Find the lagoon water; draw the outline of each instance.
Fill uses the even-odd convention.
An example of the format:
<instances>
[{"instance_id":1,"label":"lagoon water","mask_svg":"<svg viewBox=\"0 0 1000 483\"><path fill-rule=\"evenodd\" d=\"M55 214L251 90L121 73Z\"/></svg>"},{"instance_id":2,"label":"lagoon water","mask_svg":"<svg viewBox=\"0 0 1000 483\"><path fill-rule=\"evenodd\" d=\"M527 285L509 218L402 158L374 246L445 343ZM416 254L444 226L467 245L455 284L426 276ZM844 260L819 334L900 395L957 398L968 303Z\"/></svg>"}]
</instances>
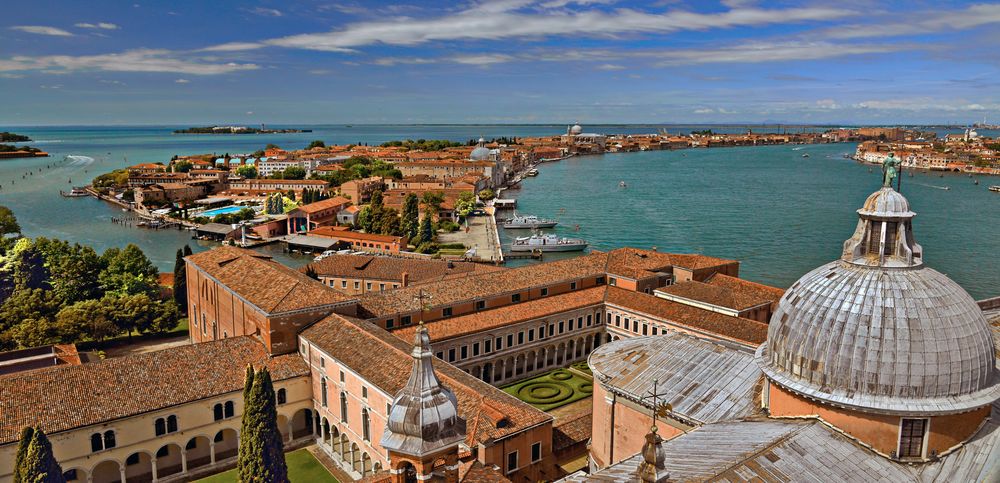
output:
<instances>
[{"instance_id":1,"label":"lagoon water","mask_svg":"<svg viewBox=\"0 0 1000 483\"><path fill-rule=\"evenodd\" d=\"M585 237L594 249L606 250L622 246L655 247L661 251L694 252L742 260L741 273L745 278L786 288L805 272L840 255L841 243L852 234L857 221L855 210L880 184L880 172L841 157L854 150L855 144L720 148L586 156L542 165L540 177L526 179L520 188L504 195L517 198L520 212L556 219L562 224L554 230L558 235ZM313 133L264 135L173 135L169 132L182 126L104 127L0 127L0 129L32 136L32 144L53 154L50 158L0 160L0 203L13 209L26 235L57 237L94 246L98 250L136 242L162 270L171 270L176 250L188 242L197 252L214 245L191 240L187 231L167 230L154 231L111 223L112 218L126 215L120 209L91 198L62 198L58 191L89 182L97 174L140 162L168 161L172 155L252 152L270 142L291 149L303 147L315 138L330 143L377 143L397 139L449 139L457 141L486 137L544 135L563 131L565 126L340 126L307 126ZM926 264L949 275L978 299L1000 294L1000 195L986 191L987 186L1000 183L1000 178L982 177L977 187L967 175L915 173L902 178L902 189L918 215L914 222L915 237L924 247ZM656 126L585 126L587 132L656 132ZM308 258L286 255L274 246L262 249L287 264L302 265ZM687 132L681 127L667 127L673 132Z\"/></svg>"}]
</instances>

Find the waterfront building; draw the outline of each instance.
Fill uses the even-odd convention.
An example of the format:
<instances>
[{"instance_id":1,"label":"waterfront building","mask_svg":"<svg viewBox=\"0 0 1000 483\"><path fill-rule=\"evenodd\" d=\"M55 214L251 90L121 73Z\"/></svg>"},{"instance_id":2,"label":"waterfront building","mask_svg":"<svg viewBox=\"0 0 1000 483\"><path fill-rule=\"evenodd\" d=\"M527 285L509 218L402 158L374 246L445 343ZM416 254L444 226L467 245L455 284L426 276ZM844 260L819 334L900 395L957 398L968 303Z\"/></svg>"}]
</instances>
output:
<instances>
[{"instance_id":1,"label":"waterfront building","mask_svg":"<svg viewBox=\"0 0 1000 483\"><path fill-rule=\"evenodd\" d=\"M347 227L337 227L323 226L310 231L310 236L331 239L342 248L365 252L387 254L398 254L408 248L406 237L365 233L346 230Z\"/></svg>"},{"instance_id":2,"label":"waterfront building","mask_svg":"<svg viewBox=\"0 0 1000 483\"><path fill-rule=\"evenodd\" d=\"M286 214L287 233L308 233L315 228L338 223L337 214L352 204L347 198L338 196L299 206Z\"/></svg>"},{"instance_id":3,"label":"waterfront building","mask_svg":"<svg viewBox=\"0 0 1000 483\"><path fill-rule=\"evenodd\" d=\"M791 480L890 481L989 481L1000 471L1000 425L993 419L1000 410L1000 372L996 365L996 341L979 305L957 284L924 264L924 251L915 240L912 221L915 215L905 197L887 185L864 202L855 234L845 242L841 258L805 274L784 293L769 323L766 341L753 350L725 343L690 340L679 334L615 341L597 350L588 360L600 388L595 389L590 475L576 474L562 481L635 481L650 463L647 450L654 449L666 457L656 463L660 481L725 479L730 474L748 480L771 480L776 474ZM652 421L655 427L652 447L638 439Z\"/></svg>"},{"instance_id":4,"label":"waterfront building","mask_svg":"<svg viewBox=\"0 0 1000 483\"><path fill-rule=\"evenodd\" d=\"M425 283L461 277L472 274L503 270L503 268L489 265L467 262L457 262L438 260L428 260L365 255L336 255L327 257L309 265L316 273L320 282L340 292L356 295L374 291L383 291Z\"/></svg>"},{"instance_id":5,"label":"waterfront building","mask_svg":"<svg viewBox=\"0 0 1000 483\"><path fill-rule=\"evenodd\" d=\"M325 190L329 184L325 181L321 180L295 180L273 179L235 179L229 181L229 191L234 192L251 192L264 193L293 191L299 199L304 189L321 190Z\"/></svg>"},{"instance_id":6,"label":"waterfront building","mask_svg":"<svg viewBox=\"0 0 1000 483\"><path fill-rule=\"evenodd\" d=\"M149 174L165 172L167 167L161 163L140 163L127 168L127 170L130 175L137 174Z\"/></svg>"}]
</instances>

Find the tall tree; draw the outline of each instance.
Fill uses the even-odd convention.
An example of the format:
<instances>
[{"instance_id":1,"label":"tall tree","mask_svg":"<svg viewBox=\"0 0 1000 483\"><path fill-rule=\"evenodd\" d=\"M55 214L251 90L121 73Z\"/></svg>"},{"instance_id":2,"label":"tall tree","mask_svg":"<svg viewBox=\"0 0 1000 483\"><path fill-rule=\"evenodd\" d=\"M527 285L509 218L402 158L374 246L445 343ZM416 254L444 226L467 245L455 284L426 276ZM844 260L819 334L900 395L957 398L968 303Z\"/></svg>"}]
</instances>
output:
<instances>
[{"instance_id":1,"label":"tall tree","mask_svg":"<svg viewBox=\"0 0 1000 483\"><path fill-rule=\"evenodd\" d=\"M51 444L42 430L36 428L33 432L31 441L21 467L15 469L15 474L20 474L21 482L26 483L64 483L65 479L61 467L53 456Z\"/></svg>"},{"instance_id":2,"label":"tall tree","mask_svg":"<svg viewBox=\"0 0 1000 483\"><path fill-rule=\"evenodd\" d=\"M15 462L13 478L13 483L22 483L22 469L24 467L30 445L34 432L34 427L27 426L22 429L21 437L18 445Z\"/></svg>"},{"instance_id":3,"label":"tall tree","mask_svg":"<svg viewBox=\"0 0 1000 483\"><path fill-rule=\"evenodd\" d=\"M419 199L416 194L410 193L405 197L403 207L401 227L404 236L411 240L417 240L419 229Z\"/></svg>"},{"instance_id":4,"label":"tall tree","mask_svg":"<svg viewBox=\"0 0 1000 483\"><path fill-rule=\"evenodd\" d=\"M13 212L5 206L0 206L0 239L8 235L18 235L21 233L21 229Z\"/></svg>"},{"instance_id":5,"label":"tall tree","mask_svg":"<svg viewBox=\"0 0 1000 483\"><path fill-rule=\"evenodd\" d=\"M135 244L129 244L124 249L110 248L101 256L106 268L99 274L99 281L106 292L121 295L145 294L155 298L158 294L158 269Z\"/></svg>"},{"instance_id":6,"label":"tall tree","mask_svg":"<svg viewBox=\"0 0 1000 483\"><path fill-rule=\"evenodd\" d=\"M61 240L40 237L34 240L38 251L42 254L49 277L47 283L60 301L65 305L88 299L99 298L103 295L98 279L102 266L100 256L90 247Z\"/></svg>"},{"instance_id":7,"label":"tall tree","mask_svg":"<svg viewBox=\"0 0 1000 483\"><path fill-rule=\"evenodd\" d=\"M288 478L281 434L277 426L277 417L275 393L269 372L266 367L254 374L249 394L245 398L238 461L238 479L243 482L288 483Z\"/></svg>"},{"instance_id":8,"label":"tall tree","mask_svg":"<svg viewBox=\"0 0 1000 483\"><path fill-rule=\"evenodd\" d=\"M173 273L174 277L173 288L173 298L181 313L187 313L187 302L186 275L185 250L182 248L177 250L174 269Z\"/></svg>"},{"instance_id":9,"label":"tall tree","mask_svg":"<svg viewBox=\"0 0 1000 483\"><path fill-rule=\"evenodd\" d=\"M434 239L434 232L431 220L432 218L432 213L427 210L423 219L422 219L419 232L420 232L420 238L419 242L422 244L432 242Z\"/></svg>"},{"instance_id":10,"label":"tall tree","mask_svg":"<svg viewBox=\"0 0 1000 483\"><path fill-rule=\"evenodd\" d=\"M318 275L314 267L311 264L306 266L305 275L315 280L319 279Z\"/></svg>"}]
</instances>

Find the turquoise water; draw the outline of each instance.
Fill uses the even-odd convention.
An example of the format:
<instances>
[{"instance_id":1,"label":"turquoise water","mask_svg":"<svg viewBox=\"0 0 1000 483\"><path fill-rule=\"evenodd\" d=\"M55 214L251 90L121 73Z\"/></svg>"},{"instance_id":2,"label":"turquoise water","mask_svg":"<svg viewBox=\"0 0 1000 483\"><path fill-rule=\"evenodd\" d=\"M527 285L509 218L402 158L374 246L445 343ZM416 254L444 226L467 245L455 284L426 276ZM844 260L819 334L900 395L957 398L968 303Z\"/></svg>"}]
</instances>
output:
<instances>
[{"instance_id":1,"label":"turquoise water","mask_svg":"<svg viewBox=\"0 0 1000 483\"><path fill-rule=\"evenodd\" d=\"M742 276L785 287L810 269L838 256L842 241L851 235L856 221L854 211L879 184L878 173L839 156L854 149L854 144L804 146L799 152L788 146L704 149L588 156L542 165L539 177L525 180L520 191L510 191L508 196L518 198L520 212L559 219L555 233L586 238L595 248L604 250L627 245L682 252L697 252L742 260ZM313 133L264 135L171 135L180 126L106 127L0 127L0 131L12 131L32 136L34 145L53 154L50 158L0 160L0 203L13 209L27 235L57 237L94 246L99 250L132 242L140 246L161 269L171 270L177 248L189 243L197 252L216 245L191 239L189 231L147 229L111 223L111 218L125 216L120 209L92 198L62 198L58 191L86 183L97 174L140 162L168 161L172 155L251 152L271 142L287 148L300 148L317 138L329 143L377 143L400 138L465 140L484 137L543 135L564 131L565 126L307 126ZM985 191L989 184L1000 184L1000 178L981 178L978 187L967 176L918 174L903 179L903 189L918 215L915 221L916 240L923 244L927 264L949 275L978 298L1000 294L1000 222L1000 195ZM588 132L655 132L658 126L584 126ZM260 249L296 267L311 259L282 253L276 245ZM668 127L673 132L686 132L692 129ZM951 186L950 192L932 186ZM629 187L617 188L623 179Z\"/></svg>"},{"instance_id":2,"label":"turquoise water","mask_svg":"<svg viewBox=\"0 0 1000 483\"><path fill-rule=\"evenodd\" d=\"M205 211L197 215L200 216L213 217L222 214L235 213L240 211L245 207L241 206L229 206Z\"/></svg>"}]
</instances>

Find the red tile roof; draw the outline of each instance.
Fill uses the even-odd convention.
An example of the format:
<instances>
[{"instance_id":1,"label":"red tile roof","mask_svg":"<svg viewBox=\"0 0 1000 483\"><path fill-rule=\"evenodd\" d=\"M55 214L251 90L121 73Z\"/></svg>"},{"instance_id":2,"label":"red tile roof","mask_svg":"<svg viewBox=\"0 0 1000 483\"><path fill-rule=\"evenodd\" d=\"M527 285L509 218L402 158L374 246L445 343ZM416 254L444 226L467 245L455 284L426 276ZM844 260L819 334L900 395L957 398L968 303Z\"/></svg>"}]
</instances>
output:
<instances>
[{"instance_id":1,"label":"red tile roof","mask_svg":"<svg viewBox=\"0 0 1000 483\"><path fill-rule=\"evenodd\" d=\"M185 257L188 261L230 289L239 296L265 313L272 314L337 304L353 300L349 297L331 290L304 274L276 262L265 256L253 251L226 246Z\"/></svg>"},{"instance_id":2,"label":"red tile roof","mask_svg":"<svg viewBox=\"0 0 1000 483\"><path fill-rule=\"evenodd\" d=\"M374 234L340 230L335 227L320 226L310 231L309 234L315 236L322 236L339 239L352 240L372 241L386 243L402 243L402 238L397 236Z\"/></svg>"},{"instance_id":3,"label":"red tile roof","mask_svg":"<svg viewBox=\"0 0 1000 483\"><path fill-rule=\"evenodd\" d=\"M729 308L736 311L740 311L763 305L768 305L777 300L755 291L737 289L695 281L690 281L657 289L657 293L661 293L671 296L701 302L719 307Z\"/></svg>"},{"instance_id":4,"label":"red tile roof","mask_svg":"<svg viewBox=\"0 0 1000 483\"><path fill-rule=\"evenodd\" d=\"M306 213L315 213L324 210L350 204L352 202L346 198L337 196L309 204L299 206L296 210Z\"/></svg>"},{"instance_id":5,"label":"red tile roof","mask_svg":"<svg viewBox=\"0 0 1000 483\"><path fill-rule=\"evenodd\" d=\"M361 278L401 282L404 272L411 283L416 283L456 276L463 276L475 273L498 271L503 269L495 266L468 262L448 262L440 260L424 260L375 256L349 255L333 255L310 265L319 276L328 277Z\"/></svg>"},{"instance_id":6,"label":"red tile roof","mask_svg":"<svg viewBox=\"0 0 1000 483\"><path fill-rule=\"evenodd\" d=\"M653 276L656 272L669 271L670 267L676 266L694 270L721 266L739 262L732 260L724 259L697 254L681 254L665 253L634 248L622 248L608 252L608 259L607 270L609 274L622 276L633 279L640 279Z\"/></svg>"},{"instance_id":7,"label":"red tile roof","mask_svg":"<svg viewBox=\"0 0 1000 483\"><path fill-rule=\"evenodd\" d=\"M0 377L0 445L17 441L24 426L36 425L49 434L116 420L242 390L246 365L267 366L274 380L278 381L309 375L308 366L297 353L270 358L261 343L250 336L244 336L132 355L79 365L63 365Z\"/></svg>"}]
</instances>

